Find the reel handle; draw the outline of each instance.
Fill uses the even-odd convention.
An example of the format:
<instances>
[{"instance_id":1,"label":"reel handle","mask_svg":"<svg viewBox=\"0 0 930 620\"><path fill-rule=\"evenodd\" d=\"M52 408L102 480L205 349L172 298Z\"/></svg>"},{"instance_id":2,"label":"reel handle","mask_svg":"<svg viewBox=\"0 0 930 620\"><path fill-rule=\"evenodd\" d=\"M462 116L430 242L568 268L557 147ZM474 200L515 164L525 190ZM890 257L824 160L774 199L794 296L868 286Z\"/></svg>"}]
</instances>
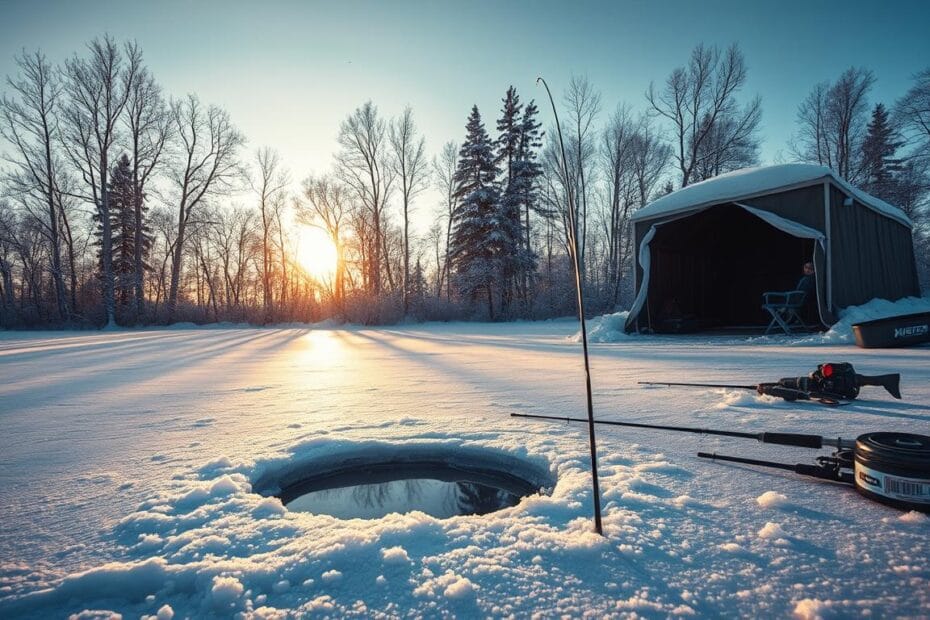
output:
<instances>
[{"instance_id":1,"label":"reel handle","mask_svg":"<svg viewBox=\"0 0 930 620\"><path fill-rule=\"evenodd\" d=\"M871 376L857 374L855 375L858 386L877 386L882 387L891 394L894 398L898 399L902 398L900 391L900 374L895 373L891 374Z\"/></svg>"},{"instance_id":2,"label":"reel handle","mask_svg":"<svg viewBox=\"0 0 930 620\"><path fill-rule=\"evenodd\" d=\"M787 386L781 382L792 381L789 379L783 379L777 383L761 383L757 385L756 390L761 395L767 395L780 398L786 401L791 402L798 400L810 400L810 395L805 391L799 388Z\"/></svg>"},{"instance_id":3,"label":"reel handle","mask_svg":"<svg viewBox=\"0 0 930 620\"><path fill-rule=\"evenodd\" d=\"M788 433L782 433L762 432L759 437L760 441L764 443L818 449L823 448L823 437L815 435Z\"/></svg>"}]
</instances>

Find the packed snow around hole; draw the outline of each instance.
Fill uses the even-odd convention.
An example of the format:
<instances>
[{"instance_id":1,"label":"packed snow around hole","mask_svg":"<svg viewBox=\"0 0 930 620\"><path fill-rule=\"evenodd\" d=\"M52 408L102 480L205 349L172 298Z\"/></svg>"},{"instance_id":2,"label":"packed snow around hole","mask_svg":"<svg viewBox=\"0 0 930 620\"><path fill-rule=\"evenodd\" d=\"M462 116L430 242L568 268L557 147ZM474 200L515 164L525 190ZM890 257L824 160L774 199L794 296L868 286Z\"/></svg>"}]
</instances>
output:
<instances>
[{"instance_id":1,"label":"packed snow around hole","mask_svg":"<svg viewBox=\"0 0 930 620\"><path fill-rule=\"evenodd\" d=\"M598 427L605 538L593 534L587 434L585 426L511 418L510 413L584 416L583 369L573 320L537 323L428 325L380 329L177 329L83 333L0 333L0 398L4 428L0 442L0 617L137 617L424 616L650 616L921 616L930 613L929 518L868 501L847 487L798 477L790 472L714 463L694 457L699 450L789 462L812 462L816 451L766 446L745 440ZM864 351L844 341L683 337L634 337L591 346L595 412L598 418L748 431L794 431L849 438L878 429L930 434L930 371L926 348ZM487 516L437 519L421 513L393 514L374 520L351 520L289 511L262 486L297 465L351 453L440 448L454 454L479 453L544 474L554 484L549 491ZM860 373L902 372L903 402L876 391L839 410L725 390L643 389L636 380L766 381L806 373L824 361L851 361Z\"/></svg>"}]
</instances>

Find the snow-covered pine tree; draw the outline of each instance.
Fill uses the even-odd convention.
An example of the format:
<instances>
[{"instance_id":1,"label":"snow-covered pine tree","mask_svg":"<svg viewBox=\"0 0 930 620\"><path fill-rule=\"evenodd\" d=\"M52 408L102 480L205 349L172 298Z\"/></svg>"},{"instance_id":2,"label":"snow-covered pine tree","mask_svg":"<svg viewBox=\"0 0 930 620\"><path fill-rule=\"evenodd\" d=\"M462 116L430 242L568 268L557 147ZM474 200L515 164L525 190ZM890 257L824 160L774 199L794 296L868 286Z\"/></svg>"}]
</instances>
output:
<instances>
[{"instance_id":1,"label":"snow-covered pine tree","mask_svg":"<svg viewBox=\"0 0 930 620\"><path fill-rule=\"evenodd\" d=\"M536 268L536 260L530 246L529 229L529 213L536 208L536 183L543 170L536 160L536 150L541 146L540 125L534 118L538 110L532 101L524 108L515 90L511 85L503 100L502 115L497 124L498 134L496 162L502 171L502 194L498 216L500 229L504 236L507 247L503 248L502 274L506 281L503 302L507 304L514 290L526 306L529 301L529 281Z\"/></svg>"},{"instance_id":2,"label":"snow-covered pine tree","mask_svg":"<svg viewBox=\"0 0 930 620\"><path fill-rule=\"evenodd\" d=\"M428 295L429 286L427 282L421 262L421 258L418 256L408 282L409 286L409 301L413 314L422 320L425 318L424 313L424 308L425 300Z\"/></svg>"},{"instance_id":3,"label":"snow-covered pine tree","mask_svg":"<svg viewBox=\"0 0 930 620\"><path fill-rule=\"evenodd\" d=\"M512 193L519 198L517 217L520 218L522 209L522 223L521 270L525 277L526 294L528 295L529 280L535 274L537 267L537 258L532 249L530 231L530 212L548 216L541 208L538 192L539 188L539 180L543 173L542 165L538 162L538 153L542 146L543 133L541 129L542 125L537 120L538 108L532 99L524 108L520 124L520 140L513 168Z\"/></svg>"},{"instance_id":4,"label":"snow-covered pine tree","mask_svg":"<svg viewBox=\"0 0 930 620\"><path fill-rule=\"evenodd\" d=\"M123 154L111 170L108 185L110 204L110 222L112 257L112 267L114 275L114 295L117 307L121 312L128 306L134 285L135 221L134 189L131 164L128 156ZM152 242L151 230L147 225L143 225L142 236L142 255L145 268ZM97 224L96 234L98 247L102 245L100 238L103 233L103 227L96 216ZM98 268L102 274L101 258L98 251ZM143 198L143 214L147 212Z\"/></svg>"},{"instance_id":5,"label":"snow-covered pine tree","mask_svg":"<svg viewBox=\"0 0 930 620\"><path fill-rule=\"evenodd\" d=\"M519 154L521 143L521 113L523 108L515 89L512 85L507 91L503 101L501 116L497 123L498 138L495 144L496 148L495 163L501 171L501 196L495 216L496 221L495 226L501 233L501 252L500 256L502 312L507 312L515 289L522 298L525 291L522 254L523 234L521 219L521 197L518 190Z\"/></svg>"},{"instance_id":6,"label":"snow-covered pine tree","mask_svg":"<svg viewBox=\"0 0 930 620\"><path fill-rule=\"evenodd\" d=\"M505 192L513 178L513 164L520 147L521 135L520 117L523 107L514 87L510 85L503 100L502 117L496 122L499 136L496 142L497 152L495 162L502 172L504 177L502 185Z\"/></svg>"},{"instance_id":7,"label":"snow-covered pine tree","mask_svg":"<svg viewBox=\"0 0 930 620\"><path fill-rule=\"evenodd\" d=\"M115 297L118 308L125 308L129 302L133 284L132 276L134 272L133 264L135 240L134 193L132 178L131 164L127 155L123 154L119 159L111 172L109 184L113 259L113 267L115 282Z\"/></svg>"},{"instance_id":8,"label":"snow-covered pine tree","mask_svg":"<svg viewBox=\"0 0 930 620\"><path fill-rule=\"evenodd\" d=\"M873 109L872 116L867 128L867 134L862 147L864 189L875 196L892 203L896 202L897 195L895 179L896 173L901 172L901 159L895 159L896 151L903 143L891 123L887 111L882 103L877 103Z\"/></svg>"},{"instance_id":9,"label":"snow-covered pine tree","mask_svg":"<svg viewBox=\"0 0 930 620\"><path fill-rule=\"evenodd\" d=\"M451 255L456 285L462 295L476 301L481 294L487 299L489 319L495 319L494 295L501 280L500 259L504 238L498 227L497 213L500 195L497 185L498 168L495 164L493 147L483 123L477 106L473 106L466 125L466 139L460 150L458 166L454 176L456 186L455 195L461 202L454 216L451 244Z\"/></svg>"}]
</instances>

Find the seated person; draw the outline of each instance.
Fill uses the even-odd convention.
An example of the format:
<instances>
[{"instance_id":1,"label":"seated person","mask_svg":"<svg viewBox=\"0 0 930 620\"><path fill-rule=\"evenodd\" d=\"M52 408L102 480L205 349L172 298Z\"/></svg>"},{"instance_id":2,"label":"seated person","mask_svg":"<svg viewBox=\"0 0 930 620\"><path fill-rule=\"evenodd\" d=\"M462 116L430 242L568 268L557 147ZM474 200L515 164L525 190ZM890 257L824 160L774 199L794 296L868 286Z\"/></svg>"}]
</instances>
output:
<instances>
[{"instance_id":1,"label":"seated person","mask_svg":"<svg viewBox=\"0 0 930 620\"><path fill-rule=\"evenodd\" d=\"M805 296L803 306L799 313L802 319L806 323L814 323L818 321L814 316L816 305L816 281L814 264L811 262L805 262L802 267L803 275L796 286L796 290L805 291Z\"/></svg>"}]
</instances>

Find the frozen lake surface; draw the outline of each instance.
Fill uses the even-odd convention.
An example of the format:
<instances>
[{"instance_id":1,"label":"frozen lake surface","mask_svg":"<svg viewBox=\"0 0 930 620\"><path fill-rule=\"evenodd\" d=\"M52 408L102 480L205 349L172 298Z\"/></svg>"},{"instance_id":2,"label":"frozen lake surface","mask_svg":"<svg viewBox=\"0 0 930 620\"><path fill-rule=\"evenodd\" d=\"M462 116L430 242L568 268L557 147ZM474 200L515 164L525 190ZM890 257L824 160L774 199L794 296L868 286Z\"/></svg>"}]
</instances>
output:
<instances>
[{"instance_id":1,"label":"frozen lake surface","mask_svg":"<svg viewBox=\"0 0 930 620\"><path fill-rule=\"evenodd\" d=\"M63 617L90 609L127 615L273 617L283 614L425 616L627 615L662 616L924 616L930 614L930 518L903 512L861 498L851 488L780 471L709 462L694 456L701 451L811 464L818 452L744 440L599 426L598 432L605 539L592 534L587 427L511 418L509 413L584 416L583 367L573 321L507 324L433 324L377 329L171 329L94 333L0 332L0 617ZM930 348L866 351L847 344L813 344L797 340L693 337L637 337L591 346L595 414L604 419L748 431L795 431L852 439L863 432L889 430L930 434ZM288 510L266 490L298 469L358 458L377 458L412 452L435 458L486 462L552 484L550 491L491 514L440 519L418 512L355 521ZM638 380L754 383L803 374L826 361L851 361L862 375L902 372L902 402L876 388L865 388L859 401L841 408L778 401L749 392L706 389L641 388Z\"/></svg>"}]
</instances>

